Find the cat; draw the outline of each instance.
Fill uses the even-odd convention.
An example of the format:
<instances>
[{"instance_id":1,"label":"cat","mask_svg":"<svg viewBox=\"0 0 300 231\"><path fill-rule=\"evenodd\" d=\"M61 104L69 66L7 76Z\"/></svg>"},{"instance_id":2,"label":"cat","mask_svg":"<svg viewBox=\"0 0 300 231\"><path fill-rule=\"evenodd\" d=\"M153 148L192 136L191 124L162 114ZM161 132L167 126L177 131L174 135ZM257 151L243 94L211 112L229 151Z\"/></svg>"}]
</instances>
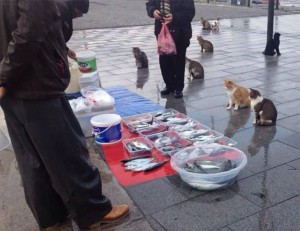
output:
<instances>
[{"instance_id":1,"label":"cat","mask_svg":"<svg viewBox=\"0 0 300 231\"><path fill-rule=\"evenodd\" d=\"M186 67L188 68L189 74L189 78L191 78L192 77L196 79L200 79L204 78L204 69L202 65L198 62L194 60L192 60L186 57Z\"/></svg>"},{"instance_id":2,"label":"cat","mask_svg":"<svg viewBox=\"0 0 300 231\"><path fill-rule=\"evenodd\" d=\"M201 17L200 20L202 26L202 30L211 30L212 29L211 25L209 21L204 19L205 18Z\"/></svg>"},{"instance_id":3,"label":"cat","mask_svg":"<svg viewBox=\"0 0 300 231\"><path fill-rule=\"evenodd\" d=\"M244 87L235 83L234 81L225 79L224 82L225 89L227 90L228 100L227 109L230 109L234 104L234 110L238 110L239 107L249 107L250 105L249 91Z\"/></svg>"},{"instance_id":4,"label":"cat","mask_svg":"<svg viewBox=\"0 0 300 231\"><path fill-rule=\"evenodd\" d=\"M267 126L274 125L276 124L277 116L277 110L273 102L270 100L262 97L259 91L250 88L250 92L249 96L251 100L251 108L255 114L255 118L253 122L254 125Z\"/></svg>"},{"instance_id":5,"label":"cat","mask_svg":"<svg viewBox=\"0 0 300 231\"><path fill-rule=\"evenodd\" d=\"M138 69L144 68L148 68L148 59L145 53L146 52L141 51L139 47L133 47L132 50L134 56L136 61L136 65Z\"/></svg>"},{"instance_id":6,"label":"cat","mask_svg":"<svg viewBox=\"0 0 300 231\"><path fill-rule=\"evenodd\" d=\"M267 42L267 44L264 52L262 53L265 55L271 56L275 55L276 52L278 57L279 56L281 55L281 54L279 50L280 40L280 38L281 34L277 32L274 33L274 38Z\"/></svg>"},{"instance_id":7,"label":"cat","mask_svg":"<svg viewBox=\"0 0 300 231\"><path fill-rule=\"evenodd\" d=\"M204 37L200 36L197 36L197 41L198 39L199 44L201 47L201 51L202 53L204 49L205 51L206 52L213 52L214 48L213 49L213 44L209 41L202 38Z\"/></svg>"},{"instance_id":8,"label":"cat","mask_svg":"<svg viewBox=\"0 0 300 231\"><path fill-rule=\"evenodd\" d=\"M220 18L218 18L214 21L213 22L211 26L212 30L214 30L219 31L220 27Z\"/></svg>"}]
</instances>

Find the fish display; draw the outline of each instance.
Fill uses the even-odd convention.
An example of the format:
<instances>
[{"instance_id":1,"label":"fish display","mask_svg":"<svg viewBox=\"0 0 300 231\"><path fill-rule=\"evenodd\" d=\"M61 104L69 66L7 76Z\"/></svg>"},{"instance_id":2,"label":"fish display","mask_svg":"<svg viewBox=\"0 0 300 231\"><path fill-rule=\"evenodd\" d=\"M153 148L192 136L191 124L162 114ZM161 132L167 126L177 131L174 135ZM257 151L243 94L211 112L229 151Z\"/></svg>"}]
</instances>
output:
<instances>
[{"instance_id":1,"label":"fish display","mask_svg":"<svg viewBox=\"0 0 300 231\"><path fill-rule=\"evenodd\" d=\"M138 172L143 171L147 172L155 169L161 166L166 163L167 160L164 160L160 162L153 161L154 159L155 158L148 157L145 157L141 158L136 158L129 161L126 161L125 164L123 160L125 170L128 171Z\"/></svg>"},{"instance_id":2,"label":"fish display","mask_svg":"<svg viewBox=\"0 0 300 231\"><path fill-rule=\"evenodd\" d=\"M237 166L232 160L225 158L215 158L217 159L207 160L203 160L199 159L191 161L191 160L183 164L182 168L190 172L205 174L209 174L216 173L225 172L237 167Z\"/></svg>"}]
</instances>

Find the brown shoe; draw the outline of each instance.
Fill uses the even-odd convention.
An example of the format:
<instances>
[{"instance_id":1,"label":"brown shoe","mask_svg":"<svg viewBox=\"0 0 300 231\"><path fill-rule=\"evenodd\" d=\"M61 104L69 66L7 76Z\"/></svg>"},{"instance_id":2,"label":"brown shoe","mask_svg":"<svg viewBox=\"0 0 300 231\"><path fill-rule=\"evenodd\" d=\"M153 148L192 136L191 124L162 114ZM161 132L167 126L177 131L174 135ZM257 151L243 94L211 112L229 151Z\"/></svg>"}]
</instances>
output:
<instances>
[{"instance_id":1,"label":"brown shoe","mask_svg":"<svg viewBox=\"0 0 300 231\"><path fill-rule=\"evenodd\" d=\"M93 224L89 226L90 230L91 228L95 228L97 227L101 225L99 224L110 224L118 222L124 218L129 215L129 206L125 204L123 205L115 205L113 206L111 211L100 221Z\"/></svg>"}]
</instances>

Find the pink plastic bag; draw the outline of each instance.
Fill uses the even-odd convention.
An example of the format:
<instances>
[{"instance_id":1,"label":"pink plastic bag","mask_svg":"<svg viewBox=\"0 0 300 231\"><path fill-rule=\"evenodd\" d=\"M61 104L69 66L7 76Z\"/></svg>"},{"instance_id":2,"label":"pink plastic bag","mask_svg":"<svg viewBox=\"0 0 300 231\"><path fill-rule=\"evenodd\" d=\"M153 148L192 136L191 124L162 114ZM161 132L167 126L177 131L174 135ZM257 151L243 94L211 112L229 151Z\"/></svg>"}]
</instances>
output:
<instances>
[{"instance_id":1,"label":"pink plastic bag","mask_svg":"<svg viewBox=\"0 0 300 231\"><path fill-rule=\"evenodd\" d=\"M162 27L160 32L158 36L157 45L158 43L158 48L157 50L159 55L173 55L177 54L176 47L175 43L169 30L166 24L167 23L162 23Z\"/></svg>"}]
</instances>

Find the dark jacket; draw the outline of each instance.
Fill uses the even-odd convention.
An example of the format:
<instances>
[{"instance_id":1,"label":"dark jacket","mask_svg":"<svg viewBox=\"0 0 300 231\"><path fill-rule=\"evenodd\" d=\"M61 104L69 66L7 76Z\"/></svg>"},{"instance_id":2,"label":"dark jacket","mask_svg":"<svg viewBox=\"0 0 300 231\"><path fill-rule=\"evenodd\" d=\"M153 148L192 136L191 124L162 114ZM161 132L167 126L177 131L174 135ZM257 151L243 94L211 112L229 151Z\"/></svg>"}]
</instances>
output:
<instances>
[{"instance_id":1,"label":"dark jacket","mask_svg":"<svg viewBox=\"0 0 300 231\"><path fill-rule=\"evenodd\" d=\"M172 23L168 24L169 29L170 29L173 36L174 40L182 39L189 43L189 40L192 36L192 30L191 23L195 15L195 6L193 0L170 0L171 12L173 16L173 20ZM148 16L152 18L154 17L153 14L155 10L160 10L160 4L162 0L149 0L146 4L146 8ZM154 33L157 37L161 29L161 20L155 20L155 25Z\"/></svg>"},{"instance_id":2,"label":"dark jacket","mask_svg":"<svg viewBox=\"0 0 300 231\"><path fill-rule=\"evenodd\" d=\"M61 15L62 25L62 29L66 44L69 41L73 33L73 6L71 0L56 0L56 3L58 8Z\"/></svg>"},{"instance_id":3,"label":"dark jacket","mask_svg":"<svg viewBox=\"0 0 300 231\"><path fill-rule=\"evenodd\" d=\"M64 95L64 90L68 85L70 80L70 76L65 49L65 44L61 29L61 25L60 16L54 0L0 0L0 85L7 87L7 94L12 97L23 99L28 99L51 98Z\"/></svg>"}]
</instances>

